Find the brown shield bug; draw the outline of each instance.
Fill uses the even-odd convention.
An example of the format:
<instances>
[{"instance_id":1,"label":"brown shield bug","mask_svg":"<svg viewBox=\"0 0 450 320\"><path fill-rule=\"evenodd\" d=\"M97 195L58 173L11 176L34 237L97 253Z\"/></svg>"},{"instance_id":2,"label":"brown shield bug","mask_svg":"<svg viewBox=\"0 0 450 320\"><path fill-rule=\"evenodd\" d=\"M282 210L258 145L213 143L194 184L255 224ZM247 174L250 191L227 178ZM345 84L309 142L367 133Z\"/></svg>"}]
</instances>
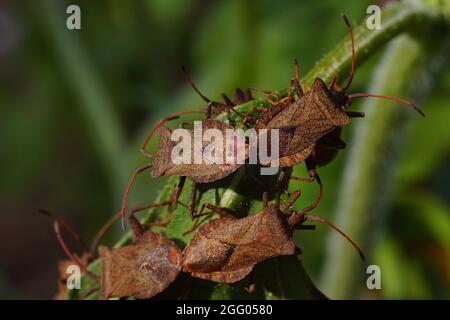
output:
<instances>
[{"instance_id":1,"label":"brown shield bug","mask_svg":"<svg viewBox=\"0 0 450 320\"><path fill-rule=\"evenodd\" d=\"M325 223L331 226L346 238L358 251L364 260L362 252L348 236L328 221L319 217L306 215L306 210L294 213L290 216L286 214L300 195L300 191L296 191L290 200L282 206L268 205L267 194L263 195L264 206L262 211L244 218L235 218L232 211L209 204L204 204L199 216L205 207L218 214L222 217L208 221L201 226L183 252L182 271L191 273L192 276L212 281L224 283L233 283L241 280L252 271L255 265L262 261L273 257L285 255L294 255L296 249L292 236L294 229L313 229L314 226L303 225L307 221L315 221Z\"/></svg>"},{"instance_id":2,"label":"brown shield bug","mask_svg":"<svg viewBox=\"0 0 450 320\"><path fill-rule=\"evenodd\" d=\"M139 299L145 299L150 298L163 291L175 280L179 273L181 266L181 252L175 244L164 236L160 234L149 231L143 231L142 227L134 215L129 215L130 223L135 238L134 242L130 245L110 250L105 246L100 246L98 250L100 256L101 274L100 283L101 293L101 298L106 299L112 297L123 297L132 296Z\"/></svg>"},{"instance_id":3,"label":"brown shield bug","mask_svg":"<svg viewBox=\"0 0 450 320\"><path fill-rule=\"evenodd\" d=\"M339 149L345 148L345 144L340 138L342 127L350 124L350 117L363 117L364 113L346 111L354 99L366 97L372 97L397 101L413 109L424 117L424 113L412 103L400 98L369 93L355 93L351 94L347 92L352 82L355 70L355 48L353 32L347 17L343 14L344 20L347 26L351 41L352 53L350 74L342 90L336 85L337 77L332 80L328 86L320 79L316 78L310 90L304 94L299 82L298 65L295 60L296 76L291 82L288 99L264 111L257 120L255 125L255 129L279 129L280 141L280 166L285 167L294 165L305 161L310 178L301 180L308 181L317 180L322 192L322 186L316 170L317 166L322 166L333 160ZM298 99L292 103L288 103L292 97L290 93L292 86L295 90ZM321 193L315 204L320 201Z\"/></svg>"},{"instance_id":4,"label":"brown shield bug","mask_svg":"<svg viewBox=\"0 0 450 320\"><path fill-rule=\"evenodd\" d=\"M190 110L178 112L165 117L156 124L145 140L141 148L141 153L152 161L136 169L132 176L125 192L121 208L122 222L124 226L126 205L127 199L132 186L138 174L148 169L153 167L152 178L163 175L168 176L181 176L180 181L174 190L169 200L157 205L170 205L176 202L183 188L187 176L193 181L190 209L190 214L193 215L195 210L196 188L196 183L205 183L215 181L227 176L238 169L240 165L213 165L206 164L174 165L170 159L173 143L170 138L171 130L162 125L166 122L178 118L182 115L194 113L204 113L207 119L202 122L202 126L207 129L217 129L223 132L227 129L232 129L223 123L216 120L210 120L213 110L218 114L224 111L229 112L233 109L235 105L243 103L252 99L251 94L249 90L243 91L240 88L236 89L231 100L224 94L222 96L224 101L223 103L212 101L202 94L194 84L183 67L184 73L188 82L194 90L208 104L206 110ZM155 156L146 151L146 147L156 131L159 135L158 148Z\"/></svg>"},{"instance_id":5,"label":"brown shield bug","mask_svg":"<svg viewBox=\"0 0 450 320\"><path fill-rule=\"evenodd\" d=\"M358 98L371 97L393 100L403 104L417 111L422 116L426 116L417 106L410 102L400 98L369 93L360 93L348 94L347 92L351 85L354 76L355 68L355 49L353 31L350 23L345 14L342 14L344 20L347 26L352 45L352 54L351 71L346 83L342 89L336 86L337 78L336 76L327 87L332 96L337 106L341 106L342 109L349 107L354 99ZM332 161L336 156L339 150L345 148L346 144L340 138L342 127L337 127L322 137L315 143L314 148L310 155L305 162L311 177L314 177L316 167L325 165ZM354 112L346 112L351 117L364 117L364 113Z\"/></svg>"},{"instance_id":6,"label":"brown shield bug","mask_svg":"<svg viewBox=\"0 0 450 320\"><path fill-rule=\"evenodd\" d=\"M118 212L111 217L97 232L89 246L86 244L73 227L64 220L56 215L46 210L40 209L39 212L52 218L54 222L54 229L57 240L68 258L67 260L62 260L58 262L58 269L59 277L58 284L59 292L55 297L58 299L64 299L68 289L66 282L68 276L67 267L71 265L77 265L81 271L93 280L101 282L103 276L100 277L88 270L88 265L96 259L96 254L97 248L102 238L120 216L120 212ZM62 235L61 228L71 235L75 241L79 244L82 249L82 253L79 255L74 253L70 248ZM77 299L82 299L99 290L102 286L94 286L89 290L81 294ZM134 208L131 215L134 220L134 213L147 208ZM158 223L151 223L150 226L162 226ZM133 227L138 224L133 220ZM137 226L132 230L137 230ZM102 250L105 251L104 247Z\"/></svg>"},{"instance_id":7,"label":"brown shield bug","mask_svg":"<svg viewBox=\"0 0 450 320\"><path fill-rule=\"evenodd\" d=\"M207 128L223 130L227 129L226 125L216 121L210 120L212 116L225 112L229 114L231 110L243 118L246 117L233 109L237 105L253 99L250 90L241 91L238 87L235 91L231 100L224 94L222 96L224 102L212 101L200 92L189 76L184 67L181 67L186 80L193 89L207 104L206 109L188 110L174 113L158 121L144 141L140 152L146 157L151 159L151 162L144 165L135 170L129 182L123 198L121 210L122 222L122 226L125 227L125 213L128 196L132 186L138 174L153 167L152 177L155 177L163 175L168 176L176 175L181 176L179 183L174 189L169 200L159 204L151 204L142 208L167 205L177 202L183 188L187 176L193 181L191 201L189 208L190 215L193 215L195 211L195 202L197 189L195 183L205 183L219 180L237 170L240 166L230 165L221 166L202 164L204 165L170 165L171 161L166 163L172 149L172 143L169 136L170 130L162 125L168 121L176 119L183 115L195 113L201 113L205 115L206 119L203 123ZM155 157L146 151L147 146L156 131L159 135L158 150Z\"/></svg>"},{"instance_id":8,"label":"brown shield bug","mask_svg":"<svg viewBox=\"0 0 450 320\"><path fill-rule=\"evenodd\" d=\"M343 148L343 143L338 140L341 127L350 124L350 117L362 117L363 113L346 111L354 99L365 97L373 97L394 100L414 109L423 116L423 112L416 106L410 102L400 98L366 93L357 93L351 94L347 93L353 79L355 68L355 55L353 31L347 17L343 14L344 20L348 27L352 45L352 63L350 75L342 89L338 88L336 84L337 78L335 77L328 86L321 79L316 78L310 90L304 94L299 82L298 65L296 61L296 78L291 81L291 87L295 88L298 99L290 105L282 104L275 108L269 108L259 117L255 125L257 129L267 128L280 129L281 133L285 139L280 138L280 140L286 140L280 148L280 166L290 166L304 161L314 150L314 145L324 136L323 140L318 145L323 150L327 144L331 144L330 148ZM327 163L326 159L319 159L316 163Z\"/></svg>"},{"instance_id":9,"label":"brown shield bug","mask_svg":"<svg viewBox=\"0 0 450 320\"><path fill-rule=\"evenodd\" d=\"M172 195L169 200L159 204L152 204L146 207L152 207L171 204L177 202L179 196L183 188L186 177L193 181L191 201L189 208L191 216L193 215L195 210L196 188L196 183L206 183L219 180L229 175L243 165L236 162L232 164L222 163L224 164L206 163L203 158L201 163L196 164L194 160L190 161L189 164L175 164L172 160L172 150L176 144L171 139L172 131L164 126L158 126L157 130L159 138L157 152L152 156L151 161L135 171L126 190L121 211L122 218L124 218L127 198L136 177L139 173L149 168L153 168L151 175L154 178L161 176L181 176L180 181L177 187L173 190ZM203 129L215 129L222 133L226 137L226 130L231 128L224 123L216 120L203 120L201 123ZM204 141L203 144L197 151L192 143L191 146L191 159L195 157L195 153L203 154L204 149L210 144ZM224 139L223 144L219 149L220 157L226 160L227 144L226 139ZM190 129L185 129L191 137L191 142L194 138L194 131ZM247 155L246 146L244 144L244 160ZM233 149L233 155L236 159L237 150Z\"/></svg>"}]
</instances>

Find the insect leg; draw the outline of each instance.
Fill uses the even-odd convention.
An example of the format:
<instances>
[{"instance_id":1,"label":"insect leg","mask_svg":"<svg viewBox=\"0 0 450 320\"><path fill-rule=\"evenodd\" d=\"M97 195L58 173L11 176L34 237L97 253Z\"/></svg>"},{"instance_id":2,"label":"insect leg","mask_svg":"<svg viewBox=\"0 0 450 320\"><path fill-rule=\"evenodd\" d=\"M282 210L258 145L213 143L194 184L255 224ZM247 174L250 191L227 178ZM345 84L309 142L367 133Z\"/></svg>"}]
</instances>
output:
<instances>
[{"instance_id":1,"label":"insect leg","mask_svg":"<svg viewBox=\"0 0 450 320\"><path fill-rule=\"evenodd\" d=\"M244 91L239 88L238 88L234 91L232 99L230 101L227 96L223 95L224 103L230 105L235 106L249 101L254 99L252 98L251 92L248 88Z\"/></svg>"},{"instance_id":2,"label":"insect leg","mask_svg":"<svg viewBox=\"0 0 450 320\"><path fill-rule=\"evenodd\" d=\"M205 207L206 208L210 210L214 213L216 213L225 218L235 219L234 215L235 213L231 210L227 208L218 207L208 203L204 204L203 204L201 209L200 212L203 215L211 213L212 212L203 213Z\"/></svg>"},{"instance_id":3,"label":"insect leg","mask_svg":"<svg viewBox=\"0 0 450 320\"><path fill-rule=\"evenodd\" d=\"M295 213L290 216L289 220L291 225L296 225L301 221L303 220L303 216L308 212L316 208L320 202L323 195L323 186L321 182L321 180L318 174L317 174L314 169L310 170L310 174L314 179L312 180L317 180L318 184L319 184L320 188L319 194L314 203L298 212Z\"/></svg>"},{"instance_id":4,"label":"insect leg","mask_svg":"<svg viewBox=\"0 0 450 320\"><path fill-rule=\"evenodd\" d=\"M203 216L208 215L212 213L216 213L223 217L229 218L233 218L234 219L233 213L235 213L231 210L226 208L217 207L211 204L207 203L203 204L201 208L199 213L194 214L192 217L194 220L194 222L192 226L182 234L184 236L194 231L198 226L200 221L199 218ZM205 208L207 208L212 211L207 212L203 212Z\"/></svg>"},{"instance_id":5,"label":"insect leg","mask_svg":"<svg viewBox=\"0 0 450 320\"><path fill-rule=\"evenodd\" d=\"M227 94L222 94L222 97L224 101L224 104L231 107L235 106L235 104L228 98L229 97L225 95Z\"/></svg>"},{"instance_id":6,"label":"insect leg","mask_svg":"<svg viewBox=\"0 0 450 320\"><path fill-rule=\"evenodd\" d=\"M132 232L135 239L139 238L144 232L144 230L141 224L135 216L136 211L132 211L128 216L129 223L131 227Z\"/></svg>"},{"instance_id":7,"label":"insect leg","mask_svg":"<svg viewBox=\"0 0 450 320\"><path fill-rule=\"evenodd\" d=\"M182 189L184 182L183 176L178 184L171 193L171 197L166 201L159 203L154 203L138 207L132 209L131 214L133 214L146 209L154 208L168 205L169 206L177 201ZM111 227L114 222L121 216L121 212L119 211L112 216L99 230L95 236L91 244L90 249L91 254L93 254L98 246L100 240L104 235Z\"/></svg>"},{"instance_id":8,"label":"insect leg","mask_svg":"<svg viewBox=\"0 0 450 320\"><path fill-rule=\"evenodd\" d=\"M171 212L173 208L172 207L173 204L178 202L179 197L184 187L185 181L186 181L186 177L184 176L182 177L180 177L180 179L177 185L171 192L171 194L170 199L172 200L170 204L169 202L169 211Z\"/></svg>"},{"instance_id":9,"label":"insect leg","mask_svg":"<svg viewBox=\"0 0 450 320\"><path fill-rule=\"evenodd\" d=\"M310 211L316 208L320 202L322 198L323 194L323 186L320 177L316 171L314 170L310 170L310 175L314 178L312 179L316 180L319 185L319 194L313 204L302 210L305 213Z\"/></svg>"},{"instance_id":10,"label":"insect leg","mask_svg":"<svg viewBox=\"0 0 450 320\"><path fill-rule=\"evenodd\" d=\"M90 250L92 256L95 252L101 239L104 235L111 227L114 222L119 218L120 218L120 211L119 211L112 216L99 230L96 234L91 243Z\"/></svg>"},{"instance_id":11,"label":"insect leg","mask_svg":"<svg viewBox=\"0 0 450 320\"><path fill-rule=\"evenodd\" d=\"M198 214L194 220L194 222L191 227L182 233L183 236L185 236L190 233L197 229L199 222L199 217L203 215L207 215L205 214L200 215Z\"/></svg>"},{"instance_id":12,"label":"insect leg","mask_svg":"<svg viewBox=\"0 0 450 320\"><path fill-rule=\"evenodd\" d=\"M221 103L213 101L208 98L203 94L200 91L193 82L184 66L183 68L182 66L182 71L184 75L186 80L188 83L193 89L201 98L203 100L207 103L206 115L206 119L210 119L212 115L212 109L222 107L227 108L227 112L231 109L239 115L240 115L235 109L234 111L234 106L235 106L227 97L223 95L225 103ZM231 102L231 104L227 103Z\"/></svg>"},{"instance_id":13,"label":"insect leg","mask_svg":"<svg viewBox=\"0 0 450 320\"><path fill-rule=\"evenodd\" d=\"M243 101L248 101L253 100L252 93L251 95L251 91L248 87L244 92L244 96ZM236 96L237 95L233 96L236 97Z\"/></svg>"},{"instance_id":14,"label":"insect leg","mask_svg":"<svg viewBox=\"0 0 450 320\"><path fill-rule=\"evenodd\" d=\"M300 181L305 183L309 183L314 182L315 178L312 177L308 178L303 178L292 176L291 175L290 179L296 181Z\"/></svg>"},{"instance_id":15,"label":"insect leg","mask_svg":"<svg viewBox=\"0 0 450 320\"><path fill-rule=\"evenodd\" d=\"M158 203L153 203L133 208L129 214L128 217L132 230L136 230L135 235L139 235L143 232L139 232L139 229L143 229L139 221L135 218L135 214L142 211L152 208L154 208L166 206L172 204L174 200L173 199L169 199L169 200ZM137 226L138 223L140 227Z\"/></svg>"},{"instance_id":16,"label":"insect leg","mask_svg":"<svg viewBox=\"0 0 450 320\"><path fill-rule=\"evenodd\" d=\"M192 219L194 217L195 213L196 200L197 190L197 185L196 183L192 181L191 194L191 200L189 206L189 213Z\"/></svg>"},{"instance_id":17,"label":"insect leg","mask_svg":"<svg viewBox=\"0 0 450 320\"><path fill-rule=\"evenodd\" d=\"M126 190L124 196L121 209L120 214L122 218L122 226L125 230L125 213L127 200L132 186L138 174L152 167L152 163L147 163L135 170L130 180Z\"/></svg>"},{"instance_id":18,"label":"insect leg","mask_svg":"<svg viewBox=\"0 0 450 320\"><path fill-rule=\"evenodd\" d=\"M280 209L281 212L286 213L295 203L300 196L301 195L301 191L299 190L295 190L297 191L293 192L293 195Z\"/></svg>"},{"instance_id":19,"label":"insect leg","mask_svg":"<svg viewBox=\"0 0 450 320\"><path fill-rule=\"evenodd\" d=\"M263 204L263 208L267 208L269 206L268 193L267 191L264 191L262 195Z\"/></svg>"},{"instance_id":20,"label":"insect leg","mask_svg":"<svg viewBox=\"0 0 450 320\"><path fill-rule=\"evenodd\" d=\"M204 213L201 213L195 214L194 218L194 222L190 228L181 234L184 236L192 232L197 229L200 222L200 217L203 216L210 214L212 212L208 212Z\"/></svg>"},{"instance_id":21,"label":"insect leg","mask_svg":"<svg viewBox=\"0 0 450 320\"><path fill-rule=\"evenodd\" d=\"M249 89L251 93L251 91L255 91L263 93L269 97L273 97L277 100L279 100L281 98L279 94L275 91L273 91L256 87L250 87Z\"/></svg>"}]
</instances>

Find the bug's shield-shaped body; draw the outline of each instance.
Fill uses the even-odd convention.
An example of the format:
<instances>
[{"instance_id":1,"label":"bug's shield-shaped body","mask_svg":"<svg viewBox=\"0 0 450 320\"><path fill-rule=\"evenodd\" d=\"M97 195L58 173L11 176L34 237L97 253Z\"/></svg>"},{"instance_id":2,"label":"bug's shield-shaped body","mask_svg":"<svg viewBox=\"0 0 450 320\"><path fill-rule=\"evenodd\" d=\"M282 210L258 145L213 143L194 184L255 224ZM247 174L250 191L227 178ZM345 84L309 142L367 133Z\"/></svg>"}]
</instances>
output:
<instances>
[{"instance_id":1,"label":"bug's shield-shaped body","mask_svg":"<svg viewBox=\"0 0 450 320\"><path fill-rule=\"evenodd\" d=\"M172 150L178 143L171 140L172 130L163 126L158 129L158 146L156 154L152 160L153 170L151 175L154 178L161 176L184 176L188 177L193 181L197 183L205 183L219 180L229 175L243 165L236 162L230 164L226 163L227 142L225 138L227 129L233 129L224 123L216 120L204 120L202 123L202 130L213 129L218 129L224 138L223 143L217 151L222 155L222 164L212 163L205 163L203 157L203 150L212 142L206 141L202 141L202 146L198 151L194 147L194 132L192 129L186 130L191 135L191 160L189 164L175 164L172 159ZM195 163L194 153L198 153L198 157L202 159L202 163L198 164ZM244 144L244 161L248 156L248 146ZM237 151L235 150L235 159Z\"/></svg>"},{"instance_id":2,"label":"bug's shield-shaped body","mask_svg":"<svg viewBox=\"0 0 450 320\"><path fill-rule=\"evenodd\" d=\"M292 239L292 232L286 223L286 219L276 206L271 205L259 213L240 219L222 218L209 221L203 225L195 235L183 253L183 271L189 272L195 277L223 283L234 283L244 278L253 268L259 262L275 256L295 254L295 245Z\"/></svg>"},{"instance_id":3,"label":"bug's shield-shaped body","mask_svg":"<svg viewBox=\"0 0 450 320\"><path fill-rule=\"evenodd\" d=\"M279 129L280 145L279 153L280 157L280 166L285 167L294 165L303 161L314 151L314 145L319 139L338 127L350 124L350 119L346 113L334 102L332 94L321 79L316 78L310 90L291 105L271 108L262 113L255 126L258 129Z\"/></svg>"},{"instance_id":4,"label":"bug's shield-shaped body","mask_svg":"<svg viewBox=\"0 0 450 320\"><path fill-rule=\"evenodd\" d=\"M103 297L120 297L133 296L140 299L150 298L161 292L169 286L175 279L180 271L181 261L181 252L173 242L161 235L148 231L143 234L131 245L111 250L104 246L99 246L99 251L101 267L101 291Z\"/></svg>"}]
</instances>

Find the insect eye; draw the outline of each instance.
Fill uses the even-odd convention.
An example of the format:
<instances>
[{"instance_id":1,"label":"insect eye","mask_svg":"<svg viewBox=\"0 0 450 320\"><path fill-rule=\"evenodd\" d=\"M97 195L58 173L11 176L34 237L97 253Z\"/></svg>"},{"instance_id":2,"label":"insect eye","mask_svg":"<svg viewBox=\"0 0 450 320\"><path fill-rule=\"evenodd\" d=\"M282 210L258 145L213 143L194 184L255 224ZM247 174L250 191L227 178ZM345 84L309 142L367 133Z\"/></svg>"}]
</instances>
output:
<instances>
[{"instance_id":1,"label":"insect eye","mask_svg":"<svg viewBox=\"0 0 450 320\"><path fill-rule=\"evenodd\" d=\"M349 106L351 102L351 100L348 95L345 91L338 91L333 93L333 99L338 107L342 108L343 109Z\"/></svg>"}]
</instances>

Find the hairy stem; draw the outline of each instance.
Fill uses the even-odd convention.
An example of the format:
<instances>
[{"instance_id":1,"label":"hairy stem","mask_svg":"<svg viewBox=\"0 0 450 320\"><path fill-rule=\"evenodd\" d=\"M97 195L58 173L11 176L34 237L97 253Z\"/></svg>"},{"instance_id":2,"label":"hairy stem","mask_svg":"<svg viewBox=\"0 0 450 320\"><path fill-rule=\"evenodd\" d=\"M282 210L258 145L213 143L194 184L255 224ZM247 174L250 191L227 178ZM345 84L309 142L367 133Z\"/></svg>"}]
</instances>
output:
<instances>
[{"instance_id":1,"label":"hairy stem","mask_svg":"<svg viewBox=\"0 0 450 320\"><path fill-rule=\"evenodd\" d=\"M389 205L395 184L394 178L399 156L401 152L407 125L416 114L396 103L368 99L363 107L367 117L355 126L351 142L339 192L335 222L350 234L355 241L369 250L370 243L380 231L381 221ZM430 88L430 73L428 61L436 61L429 53L429 47L422 41L405 35L392 42L382 57L379 65L375 72L374 79L368 90L370 92L402 97L413 97L414 101L423 101ZM328 243L326 259L322 275L322 287L330 297L339 299L354 298L357 279L362 285L366 276L365 265L361 264L355 252L337 238L337 234L330 234ZM369 265L377 262L369 260ZM415 121L427 121L421 118Z\"/></svg>"}]
</instances>

